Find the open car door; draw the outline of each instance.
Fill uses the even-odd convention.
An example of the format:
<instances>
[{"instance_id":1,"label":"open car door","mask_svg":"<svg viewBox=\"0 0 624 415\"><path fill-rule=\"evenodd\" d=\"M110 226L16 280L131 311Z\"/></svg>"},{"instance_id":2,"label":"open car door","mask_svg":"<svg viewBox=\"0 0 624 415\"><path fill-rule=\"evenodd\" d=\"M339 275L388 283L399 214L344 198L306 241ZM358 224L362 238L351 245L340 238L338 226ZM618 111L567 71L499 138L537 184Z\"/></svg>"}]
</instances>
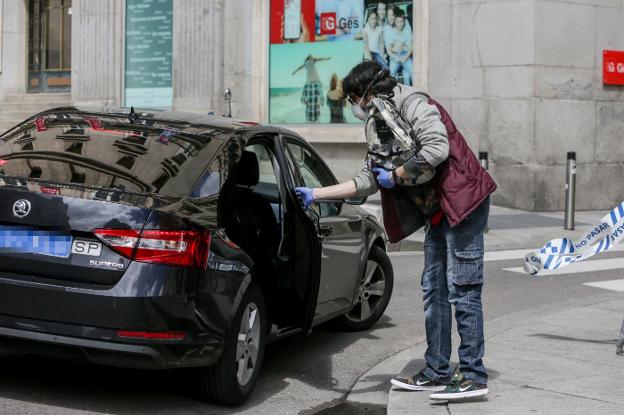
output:
<instances>
[{"instance_id":1,"label":"open car door","mask_svg":"<svg viewBox=\"0 0 624 415\"><path fill-rule=\"evenodd\" d=\"M307 331L312 328L317 304L320 281L321 267L321 241L317 233L318 224L311 220L304 210L294 190L295 186L294 173L290 164L287 160L285 145L281 135L275 137L275 153L282 173L279 179L283 187L286 201L284 223L286 237L279 246L278 259L291 278L293 291L296 297L293 302L300 305L296 308L302 313L296 317L297 325Z\"/></svg>"}]
</instances>

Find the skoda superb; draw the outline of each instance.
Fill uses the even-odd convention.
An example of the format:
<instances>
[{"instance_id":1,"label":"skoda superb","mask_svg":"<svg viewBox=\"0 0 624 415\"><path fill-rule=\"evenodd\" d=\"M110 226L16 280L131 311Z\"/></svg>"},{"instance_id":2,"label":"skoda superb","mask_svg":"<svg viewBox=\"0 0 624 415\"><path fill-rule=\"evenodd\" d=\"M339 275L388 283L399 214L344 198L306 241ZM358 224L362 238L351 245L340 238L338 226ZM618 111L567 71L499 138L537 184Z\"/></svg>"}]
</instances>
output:
<instances>
[{"instance_id":1,"label":"skoda superb","mask_svg":"<svg viewBox=\"0 0 624 415\"><path fill-rule=\"evenodd\" d=\"M157 369L196 368L200 397L225 404L241 404L251 393L259 374L266 342L290 334L309 331L315 326L331 319L346 330L367 330L381 317L389 301L393 283L392 267L385 252L386 236L374 218L357 206L362 200L326 201L305 212L292 189L298 186L323 186L337 183L324 162L304 140L289 130L197 114L113 109L98 110L68 107L43 112L0 135L0 347L123 367Z\"/></svg>"}]
</instances>

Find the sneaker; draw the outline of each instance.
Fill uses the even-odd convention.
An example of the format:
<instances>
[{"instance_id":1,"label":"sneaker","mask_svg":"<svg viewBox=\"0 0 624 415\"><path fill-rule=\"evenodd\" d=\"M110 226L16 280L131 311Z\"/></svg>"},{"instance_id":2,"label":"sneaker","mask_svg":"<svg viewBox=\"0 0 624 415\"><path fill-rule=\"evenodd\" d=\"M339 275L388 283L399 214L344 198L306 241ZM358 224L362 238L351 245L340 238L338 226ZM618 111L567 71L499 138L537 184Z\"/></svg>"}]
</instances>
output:
<instances>
[{"instance_id":1,"label":"sneaker","mask_svg":"<svg viewBox=\"0 0 624 415\"><path fill-rule=\"evenodd\" d=\"M463 374L459 373L456 373L448 386L443 390L430 394L429 398L433 400L444 400L448 401L469 398L481 397L487 395L489 391L487 384L483 384L464 378Z\"/></svg>"},{"instance_id":2,"label":"sneaker","mask_svg":"<svg viewBox=\"0 0 624 415\"><path fill-rule=\"evenodd\" d=\"M397 377L391 380L391 384L400 389L414 391L441 391L446 389L448 382L444 383L430 379L424 373L422 369L418 374L410 377Z\"/></svg>"}]
</instances>

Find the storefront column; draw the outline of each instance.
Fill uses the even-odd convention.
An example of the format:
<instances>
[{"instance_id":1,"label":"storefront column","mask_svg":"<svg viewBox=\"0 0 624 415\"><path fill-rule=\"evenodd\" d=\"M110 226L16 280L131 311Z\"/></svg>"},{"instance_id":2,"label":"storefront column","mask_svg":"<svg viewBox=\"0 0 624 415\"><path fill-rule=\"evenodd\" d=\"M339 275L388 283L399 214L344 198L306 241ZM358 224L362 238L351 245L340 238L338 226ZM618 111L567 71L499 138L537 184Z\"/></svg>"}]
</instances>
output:
<instances>
[{"instance_id":1,"label":"storefront column","mask_svg":"<svg viewBox=\"0 0 624 415\"><path fill-rule=\"evenodd\" d=\"M81 0L74 0L72 10L72 102L77 105L122 105L122 87L124 32L125 0L109 0L103 1Z\"/></svg>"},{"instance_id":2,"label":"storefront column","mask_svg":"<svg viewBox=\"0 0 624 415\"><path fill-rule=\"evenodd\" d=\"M24 93L26 92L27 56L27 0L18 0L8 1L0 0L1 18L2 18L1 31L1 78L2 93L6 95Z\"/></svg>"},{"instance_id":3,"label":"storefront column","mask_svg":"<svg viewBox=\"0 0 624 415\"><path fill-rule=\"evenodd\" d=\"M223 113L224 109L223 101L224 75L223 55L224 29L225 25L223 12L224 6L224 0L174 0L173 33L173 109L181 111L204 112L213 111L218 114Z\"/></svg>"},{"instance_id":4,"label":"storefront column","mask_svg":"<svg viewBox=\"0 0 624 415\"><path fill-rule=\"evenodd\" d=\"M269 1L228 0L225 5L224 15L226 22L224 44L224 87L232 89L232 112L236 117L265 122L268 117L268 62L269 40Z\"/></svg>"}]
</instances>

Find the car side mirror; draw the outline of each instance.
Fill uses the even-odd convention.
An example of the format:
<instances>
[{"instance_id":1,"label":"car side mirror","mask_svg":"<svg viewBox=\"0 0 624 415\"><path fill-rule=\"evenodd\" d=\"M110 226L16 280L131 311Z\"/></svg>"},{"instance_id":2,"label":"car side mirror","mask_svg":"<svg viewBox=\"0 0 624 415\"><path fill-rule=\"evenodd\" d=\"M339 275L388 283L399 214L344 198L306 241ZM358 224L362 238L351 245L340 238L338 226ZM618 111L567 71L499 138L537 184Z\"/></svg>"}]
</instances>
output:
<instances>
[{"instance_id":1,"label":"car side mirror","mask_svg":"<svg viewBox=\"0 0 624 415\"><path fill-rule=\"evenodd\" d=\"M367 197L363 196L355 196L350 198L345 199L345 201L347 204L354 205L361 205L367 202Z\"/></svg>"}]
</instances>

